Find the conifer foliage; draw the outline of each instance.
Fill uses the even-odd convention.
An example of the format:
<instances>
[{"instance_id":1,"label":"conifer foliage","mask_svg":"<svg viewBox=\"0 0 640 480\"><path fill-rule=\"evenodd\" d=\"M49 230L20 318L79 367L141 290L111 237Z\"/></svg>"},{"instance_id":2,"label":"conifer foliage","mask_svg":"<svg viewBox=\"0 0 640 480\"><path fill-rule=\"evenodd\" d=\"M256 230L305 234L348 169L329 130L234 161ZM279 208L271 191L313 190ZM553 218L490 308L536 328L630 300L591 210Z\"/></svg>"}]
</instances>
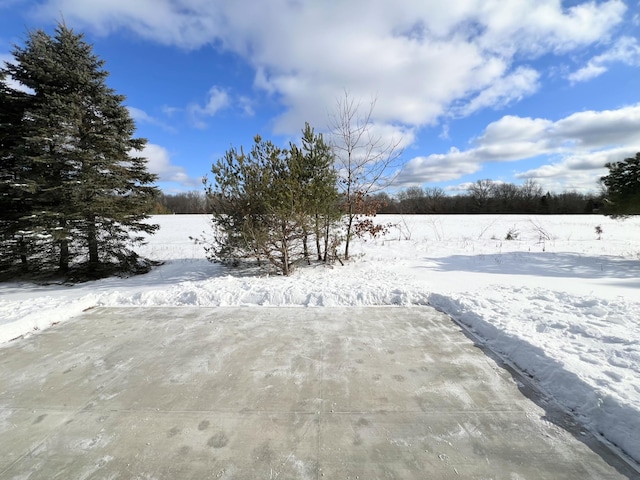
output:
<instances>
[{"instance_id":1,"label":"conifer foliage","mask_svg":"<svg viewBox=\"0 0 640 480\"><path fill-rule=\"evenodd\" d=\"M633 157L627 158L622 161L608 163L605 165L609 170L609 174L600 178L605 190L605 210L607 214L613 217L623 217L640 214L640 151Z\"/></svg>"},{"instance_id":2,"label":"conifer foliage","mask_svg":"<svg viewBox=\"0 0 640 480\"><path fill-rule=\"evenodd\" d=\"M298 264L311 262L310 238L315 238L315 254L320 261L328 261L332 254L332 228L341 216L336 187L337 175L333 166L333 155L320 134L316 135L308 123L303 131L302 146L292 145L287 149L280 148L256 135L254 145L249 153L232 148L212 166L213 182L207 184L207 194L213 208L214 239L204 239L209 260L235 264L253 259L263 266L267 265L284 275L289 275Z\"/></svg>"},{"instance_id":3,"label":"conifer foliage","mask_svg":"<svg viewBox=\"0 0 640 480\"><path fill-rule=\"evenodd\" d=\"M149 265L137 256L132 247L143 242L144 234L152 234L158 227L145 221L159 192L154 184L156 176L148 172L146 160L135 153L144 147L146 140L134 137L135 125L123 103L126 98L105 85L108 72L103 69L104 61L98 58L82 36L59 24L53 36L39 30L30 33L24 47L14 47L14 60L0 71L0 209L4 212L0 224L2 246L0 264L5 276L17 273L38 273L59 272L64 275L101 276L117 271L132 272L145 271ZM19 90L9 87L9 76L27 88Z\"/></svg>"}]
</instances>

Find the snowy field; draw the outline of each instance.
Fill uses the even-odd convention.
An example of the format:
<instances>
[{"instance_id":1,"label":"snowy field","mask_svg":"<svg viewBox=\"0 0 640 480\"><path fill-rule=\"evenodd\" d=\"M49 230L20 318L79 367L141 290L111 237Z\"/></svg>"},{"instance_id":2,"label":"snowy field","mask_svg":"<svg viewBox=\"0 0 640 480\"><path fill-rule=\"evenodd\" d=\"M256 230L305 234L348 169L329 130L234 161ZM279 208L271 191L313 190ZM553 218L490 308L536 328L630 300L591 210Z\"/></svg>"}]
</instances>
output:
<instances>
[{"instance_id":1,"label":"snowy field","mask_svg":"<svg viewBox=\"0 0 640 480\"><path fill-rule=\"evenodd\" d=\"M377 221L397 224L385 238L353 244L353 261L344 266L316 266L298 270L290 277L254 276L207 262L203 250L188 239L209 230L208 216L159 216L153 218L162 228L139 253L167 263L146 275L125 279L109 279L72 286L39 286L22 283L0 284L0 343L31 334L72 317L93 306L285 306L310 307L362 305L435 306L463 324L496 353L535 379L543 391L574 412L584 425L613 443L640 462L640 218L617 221L598 216L480 216L380 216ZM594 230L599 224L603 232L600 240ZM510 230L518 238L505 240Z\"/></svg>"}]
</instances>

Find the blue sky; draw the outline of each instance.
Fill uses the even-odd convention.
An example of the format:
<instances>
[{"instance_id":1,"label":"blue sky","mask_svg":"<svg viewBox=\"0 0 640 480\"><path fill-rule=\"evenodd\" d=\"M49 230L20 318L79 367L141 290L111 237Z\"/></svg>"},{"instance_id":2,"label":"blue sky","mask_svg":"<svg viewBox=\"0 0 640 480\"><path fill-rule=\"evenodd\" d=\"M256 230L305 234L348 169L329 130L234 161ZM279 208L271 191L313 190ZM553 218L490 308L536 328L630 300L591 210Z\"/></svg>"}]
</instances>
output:
<instances>
[{"instance_id":1,"label":"blue sky","mask_svg":"<svg viewBox=\"0 0 640 480\"><path fill-rule=\"evenodd\" d=\"M67 25L84 34L111 74L107 84L127 97L126 103L137 123L139 135L150 141L145 151L151 170L160 175L159 187L168 192L201 189L201 179L229 146L250 146L256 133L283 146L299 138L305 121L323 132L345 91L366 110L372 97L376 99L372 117L374 130L390 141L402 142L404 167L396 179L395 188L419 185L442 187L455 194L472 182L485 178L519 184L531 178L548 191L596 191L607 161L621 160L640 151L640 4L637 0L580 1L540 0L95 0L0 0L0 60L10 61L12 44L23 45L29 29L51 31L63 16Z\"/></svg>"}]
</instances>

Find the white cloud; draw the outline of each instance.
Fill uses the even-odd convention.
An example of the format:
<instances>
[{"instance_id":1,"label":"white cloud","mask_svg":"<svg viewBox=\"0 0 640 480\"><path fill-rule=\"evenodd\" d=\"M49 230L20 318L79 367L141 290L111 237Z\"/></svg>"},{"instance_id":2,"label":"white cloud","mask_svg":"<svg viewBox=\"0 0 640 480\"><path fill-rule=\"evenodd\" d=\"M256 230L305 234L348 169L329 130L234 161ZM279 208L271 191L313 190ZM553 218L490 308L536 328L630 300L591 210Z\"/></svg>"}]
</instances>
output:
<instances>
[{"instance_id":1,"label":"white cloud","mask_svg":"<svg viewBox=\"0 0 640 480\"><path fill-rule=\"evenodd\" d=\"M273 123L277 133L295 133L306 120L321 127L326 123L328 110L346 87L354 97L366 98L375 94L378 99L374 121L415 126L434 124L453 106L464 116L483 108L497 108L536 93L540 74L524 64L545 53L563 53L607 39L623 18L626 8L622 0L583 1L567 9L557 0L523 0L507 2L500 0L407 0L398 3L385 0L353 0L341 2L297 2L289 0L215 2L200 0L47 0L40 6L39 15L55 20L63 13L67 21L103 35L125 28L158 43L192 49L213 43L242 56L255 70L254 86L278 97L286 111ZM194 124L204 128L206 118L226 105L223 91L219 91L204 105L192 105Z\"/></svg>"},{"instance_id":2,"label":"white cloud","mask_svg":"<svg viewBox=\"0 0 640 480\"><path fill-rule=\"evenodd\" d=\"M594 57L583 67L576 71L569 74L567 78L573 83L587 81L604 73L608 70L608 66L615 63L622 63L631 66L640 66L640 45L636 38L628 37L621 37L611 48L600 55Z\"/></svg>"},{"instance_id":3,"label":"white cloud","mask_svg":"<svg viewBox=\"0 0 640 480\"><path fill-rule=\"evenodd\" d=\"M597 77L606 72L608 69L602 65L594 64L596 63L589 62L586 66L568 75L567 79L568 78L572 84L589 80Z\"/></svg>"},{"instance_id":4,"label":"white cloud","mask_svg":"<svg viewBox=\"0 0 640 480\"><path fill-rule=\"evenodd\" d=\"M609 36L613 26L620 22L627 8L623 0L615 0L596 3L592 1L579 3L569 8L563 8L561 2L556 0L528 0L507 2L498 0L486 1L486 7L481 7L485 14L487 29L482 39L490 49L496 49L510 53L514 50L525 53L540 55L548 52L565 53L577 47L601 41Z\"/></svg>"},{"instance_id":5,"label":"white cloud","mask_svg":"<svg viewBox=\"0 0 640 480\"><path fill-rule=\"evenodd\" d=\"M450 125L447 123L446 123L442 125L442 130L439 136L440 139L446 140L450 139L450 134L449 136L450 129Z\"/></svg>"},{"instance_id":6,"label":"white cloud","mask_svg":"<svg viewBox=\"0 0 640 480\"><path fill-rule=\"evenodd\" d=\"M626 107L615 110L593 111L586 111L575 113L558 121L554 125L554 133L557 141L572 141L578 148L587 149L593 149L628 144L640 144L640 104L633 106Z\"/></svg>"},{"instance_id":7,"label":"white cloud","mask_svg":"<svg viewBox=\"0 0 640 480\"><path fill-rule=\"evenodd\" d=\"M623 159L635 156L636 152L640 151L640 142L633 147L623 147L591 152L585 152L569 155L559 161L530 170L516 174L516 178L533 180L542 185L545 190L558 192L565 191L590 192L597 191L599 179L609 171L603 166L608 162L619 161Z\"/></svg>"},{"instance_id":8,"label":"white cloud","mask_svg":"<svg viewBox=\"0 0 640 480\"><path fill-rule=\"evenodd\" d=\"M171 117L176 113L182 111L183 109L166 105L163 105L161 108L163 114L169 117Z\"/></svg>"},{"instance_id":9,"label":"white cloud","mask_svg":"<svg viewBox=\"0 0 640 480\"><path fill-rule=\"evenodd\" d=\"M456 148L452 148L447 154L433 154L425 157L423 156L416 157L407 162L394 184L397 186L403 186L420 185L424 183L444 182L457 179L463 176L477 172L481 169L481 161L475 156L473 152L461 152Z\"/></svg>"},{"instance_id":10,"label":"white cloud","mask_svg":"<svg viewBox=\"0 0 640 480\"><path fill-rule=\"evenodd\" d=\"M174 182L185 186L192 187L201 185L200 179L195 179L189 176L183 167L172 164L169 152L162 146L154 144L147 144L141 152L134 152L135 155L139 155L146 158L148 162L148 169L150 172L158 175L161 182Z\"/></svg>"},{"instance_id":11,"label":"white cloud","mask_svg":"<svg viewBox=\"0 0 640 480\"><path fill-rule=\"evenodd\" d=\"M484 132L478 139L478 143L482 145L502 144L506 142L523 141L536 142L540 141L551 128L554 122L544 119L534 119L527 117L522 117L507 115L487 126Z\"/></svg>"},{"instance_id":12,"label":"white cloud","mask_svg":"<svg viewBox=\"0 0 640 480\"><path fill-rule=\"evenodd\" d=\"M484 108L500 108L519 100L536 92L540 88L539 80L540 74L536 71L527 67L518 67L514 72L505 76L499 78L476 96L466 105L456 110L459 115L466 116Z\"/></svg>"},{"instance_id":13,"label":"white cloud","mask_svg":"<svg viewBox=\"0 0 640 480\"><path fill-rule=\"evenodd\" d=\"M197 128L204 129L207 127L206 118L215 116L219 111L229 106L230 104L230 96L225 90L217 86L212 86L207 94L207 99L204 105L193 103L186 108L191 122Z\"/></svg>"},{"instance_id":14,"label":"white cloud","mask_svg":"<svg viewBox=\"0 0 640 480\"><path fill-rule=\"evenodd\" d=\"M397 185L412 185L418 183L448 181L479 171L486 162L511 162L538 157L547 157L551 162L536 169L516 173L516 178L537 180L546 190L557 191L565 190L590 191L597 189L597 180L606 172L605 163L633 156L640 150L640 103L615 110L578 112L554 122L547 119L506 116L488 125L481 136L475 139L475 146L463 152L453 147L448 153L417 157L409 161L397 180Z\"/></svg>"},{"instance_id":15,"label":"white cloud","mask_svg":"<svg viewBox=\"0 0 640 480\"><path fill-rule=\"evenodd\" d=\"M127 106L130 116L137 122L141 123L145 123L157 126L168 132L175 133L177 129L150 115L143 110L131 106Z\"/></svg>"},{"instance_id":16,"label":"white cloud","mask_svg":"<svg viewBox=\"0 0 640 480\"><path fill-rule=\"evenodd\" d=\"M246 96L240 96L238 99L238 105L240 109L244 115L250 117L255 115L254 105L252 99Z\"/></svg>"}]
</instances>

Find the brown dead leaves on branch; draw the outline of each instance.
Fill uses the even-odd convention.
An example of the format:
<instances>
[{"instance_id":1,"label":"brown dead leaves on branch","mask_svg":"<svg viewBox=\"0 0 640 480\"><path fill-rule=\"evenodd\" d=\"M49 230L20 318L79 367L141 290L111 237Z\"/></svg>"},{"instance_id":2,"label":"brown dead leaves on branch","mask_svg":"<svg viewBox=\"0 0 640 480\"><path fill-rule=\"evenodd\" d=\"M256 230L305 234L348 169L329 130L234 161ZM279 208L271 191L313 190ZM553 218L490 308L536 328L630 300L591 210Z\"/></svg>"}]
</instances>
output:
<instances>
[{"instance_id":1,"label":"brown dead leaves on branch","mask_svg":"<svg viewBox=\"0 0 640 480\"><path fill-rule=\"evenodd\" d=\"M392 226L390 223L384 224L377 223L371 218L376 217L376 212L383 208L385 203L373 197L362 192L357 192L354 196L354 205L357 216L353 225L353 234L357 237L362 239L368 236L372 238L387 234Z\"/></svg>"}]
</instances>

